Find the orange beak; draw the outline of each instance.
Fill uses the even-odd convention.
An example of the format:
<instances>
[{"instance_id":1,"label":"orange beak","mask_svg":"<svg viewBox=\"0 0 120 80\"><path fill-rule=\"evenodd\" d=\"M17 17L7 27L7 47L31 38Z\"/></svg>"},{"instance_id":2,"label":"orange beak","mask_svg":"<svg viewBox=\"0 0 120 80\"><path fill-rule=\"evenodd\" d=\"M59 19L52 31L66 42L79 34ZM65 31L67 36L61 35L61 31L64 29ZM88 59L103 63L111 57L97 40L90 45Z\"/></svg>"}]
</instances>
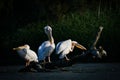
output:
<instances>
[{"instance_id":1,"label":"orange beak","mask_svg":"<svg viewBox=\"0 0 120 80\"><path fill-rule=\"evenodd\" d=\"M18 47L12 49L14 50L20 50L25 48L25 46L20 46Z\"/></svg>"},{"instance_id":2,"label":"orange beak","mask_svg":"<svg viewBox=\"0 0 120 80\"><path fill-rule=\"evenodd\" d=\"M85 47L80 44L77 43L75 46L80 49L83 50L87 50Z\"/></svg>"}]
</instances>

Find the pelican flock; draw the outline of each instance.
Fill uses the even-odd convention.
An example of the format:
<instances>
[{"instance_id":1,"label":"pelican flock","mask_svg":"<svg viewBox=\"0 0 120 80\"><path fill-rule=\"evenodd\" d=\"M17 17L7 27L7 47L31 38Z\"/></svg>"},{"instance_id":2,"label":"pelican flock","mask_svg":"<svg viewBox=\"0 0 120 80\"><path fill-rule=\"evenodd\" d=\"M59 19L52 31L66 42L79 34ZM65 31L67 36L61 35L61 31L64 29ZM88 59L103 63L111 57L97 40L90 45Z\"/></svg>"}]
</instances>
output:
<instances>
[{"instance_id":1,"label":"pelican flock","mask_svg":"<svg viewBox=\"0 0 120 80\"><path fill-rule=\"evenodd\" d=\"M49 26L45 26L44 29L45 33L48 37L48 40L43 42L39 47L38 50L38 59L40 63L42 61L47 62L45 60L47 56L48 58L48 62L51 62L50 56L54 50L55 49L55 45L54 40L52 34L52 28Z\"/></svg>"},{"instance_id":2,"label":"pelican flock","mask_svg":"<svg viewBox=\"0 0 120 80\"><path fill-rule=\"evenodd\" d=\"M47 67L45 65L52 67L54 67L59 66L57 67L64 65L68 65L72 62L69 61L71 61L67 56L71 51L72 53L75 47L80 49L83 50L83 54L82 55L84 56L89 53L91 53L93 56L94 58L94 56L98 58L102 58L103 55L107 55L106 51L101 47L103 46L99 46L98 50L96 47L96 45L100 37L100 35L103 29L103 27L98 28L100 29L93 44L89 50L87 52L87 50L84 46L80 44L76 41L74 41L70 39L69 39L62 41L58 42L57 45L55 45L53 36L52 35L52 28L49 26L45 26L44 29L45 34L48 36L48 40L44 41L38 48L38 55L32 50L31 50L29 45L25 44L27 45L20 46L12 49L15 50L16 50L21 57L26 60L26 68L28 65L30 69L30 67L34 68L36 68L36 70L41 71L43 69L44 71L44 68L43 67ZM58 61L51 63L51 57L50 59L52 52L53 54L54 49L55 50L55 54L59 55L59 57L60 61L64 59L64 57L66 61L63 62L65 63L62 63ZM34 65L30 66L30 62L35 62L35 64ZM48 62L47 64L46 62L46 58ZM43 65L41 63L41 62L45 64ZM42 67L38 67L41 65L42 65Z\"/></svg>"},{"instance_id":3,"label":"pelican flock","mask_svg":"<svg viewBox=\"0 0 120 80\"><path fill-rule=\"evenodd\" d=\"M59 59L61 59L66 58L64 59L69 60L67 56L67 54L68 54L74 50L74 47L76 47L82 50L87 50L84 46L80 45L77 41L73 41L70 39L67 40L59 42L56 46L56 54L60 54Z\"/></svg>"},{"instance_id":4,"label":"pelican flock","mask_svg":"<svg viewBox=\"0 0 120 80\"><path fill-rule=\"evenodd\" d=\"M16 50L21 58L23 58L26 62L26 66L29 66L30 62L35 61L33 62L38 62L38 57L36 53L32 50L31 50L29 45L27 44L25 44L25 45L14 48L12 49L15 50Z\"/></svg>"}]
</instances>

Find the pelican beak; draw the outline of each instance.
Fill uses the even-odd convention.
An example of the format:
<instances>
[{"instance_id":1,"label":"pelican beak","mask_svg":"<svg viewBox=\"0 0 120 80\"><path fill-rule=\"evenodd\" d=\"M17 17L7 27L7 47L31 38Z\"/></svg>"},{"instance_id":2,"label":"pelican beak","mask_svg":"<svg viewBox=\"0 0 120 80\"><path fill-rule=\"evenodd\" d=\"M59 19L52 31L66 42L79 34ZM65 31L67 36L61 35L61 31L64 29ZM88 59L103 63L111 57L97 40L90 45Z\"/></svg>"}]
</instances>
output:
<instances>
[{"instance_id":1,"label":"pelican beak","mask_svg":"<svg viewBox=\"0 0 120 80\"><path fill-rule=\"evenodd\" d=\"M85 47L80 44L79 45L77 42L75 46L80 49L83 50L87 50Z\"/></svg>"},{"instance_id":2,"label":"pelican beak","mask_svg":"<svg viewBox=\"0 0 120 80\"><path fill-rule=\"evenodd\" d=\"M19 48L13 48L13 50L17 50Z\"/></svg>"},{"instance_id":3,"label":"pelican beak","mask_svg":"<svg viewBox=\"0 0 120 80\"><path fill-rule=\"evenodd\" d=\"M48 33L48 37L50 41L51 45L53 42L52 31L49 31Z\"/></svg>"},{"instance_id":4,"label":"pelican beak","mask_svg":"<svg viewBox=\"0 0 120 80\"><path fill-rule=\"evenodd\" d=\"M47 34L49 39L50 39L51 35L51 31L50 30Z\"/></svg>"},{"instance_id":5,"label":"pelican beak","mask_svg":"<svg viewBox=\"0 0 120 80\"><path fill-rule=\"evenodd\" d=\"M20 50L26 48L25 46L20 46L18 47L12 49L14 50Z\"/></svg>"}]
</instances>

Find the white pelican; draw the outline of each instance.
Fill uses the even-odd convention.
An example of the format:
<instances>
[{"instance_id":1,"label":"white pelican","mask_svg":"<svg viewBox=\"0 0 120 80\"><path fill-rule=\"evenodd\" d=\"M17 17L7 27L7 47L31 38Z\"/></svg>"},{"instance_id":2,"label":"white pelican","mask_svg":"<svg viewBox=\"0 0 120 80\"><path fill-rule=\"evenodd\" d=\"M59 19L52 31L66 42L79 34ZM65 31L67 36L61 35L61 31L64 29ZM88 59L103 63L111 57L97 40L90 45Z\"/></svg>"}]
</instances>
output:
<instances>
[{"instance_id":1,"label":"white pelican","mask_svg":"<svg viewBox=\"0 0 120 80\"><path fill-rule=\"evenodd\" d=\"M26 61L26 66L28 66L29 65L31 61L38 62L38 57L36 53L32 50L31 50L29 45L25 44L27 45L20 46L16 48L13 48L13 50L16 50L21 58L25 59Z\"/></svg>"},{"instance_id":2,"label":"white pelican","mask_svg":"<svg viewBox=\"0 0 120 80\"><path fill-rule=\"evenodd\" d=\"M99 28L99 31L93 44L89 51L89 53L91 53L95 59L95 57L99 58L102 58L102 56L107 56L107 52L101 47L103 46L99 46L98 50L96 47L96 45L100 37L101 33L103 29L103 27L101 25Z\"/></svg>"},{"instance_id":3,"label":"white pelican","mask_svg":"<svg viewBox=\"0 0 120 80\"><path fill-rule=\"evenodd\" d=\"M44 63L47 56L48 58L48 62L51 62L50 57L51 53L54 51L55 47L54 38L53 40L52 32L52 28L49 26L45 26L44 29L45 33L48 37L49 40L45 41L39 46L38 51L38 60L40 61L44 61Z\"/></svg>"},{"instance_id":4,"label":"white pelican","mask_svg":"<svg viewBox=\"0 0 120 80\"><path fill-rule=\"evenodd\" d=\"M63 59L65 57L66 60L69 60L66 55L73 51L74 47L77 46L75 47L79 48L83 50L88 50L83 46L78 43L79 42L73 41L70 39L67 40L59 42L56 46L56 54L60 54L59 59Z\"/></svg>"}]
</instances>

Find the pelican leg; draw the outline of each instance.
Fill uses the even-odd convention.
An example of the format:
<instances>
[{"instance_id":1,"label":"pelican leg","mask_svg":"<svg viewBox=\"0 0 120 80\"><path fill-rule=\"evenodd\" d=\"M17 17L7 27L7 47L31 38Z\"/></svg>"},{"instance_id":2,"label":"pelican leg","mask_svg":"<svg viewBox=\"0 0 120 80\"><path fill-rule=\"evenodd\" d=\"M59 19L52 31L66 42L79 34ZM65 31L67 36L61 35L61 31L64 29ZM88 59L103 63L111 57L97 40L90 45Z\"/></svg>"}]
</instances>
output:
<instances>
[{"instance_id":1,"label":"pelican leg","mask_svg":"<svg viewBox=\"0 0 120 80\"><path fill-rule=\"evenodd\" d=\"M30 63L29 59L28 61L27 59L25 67L26 65L27 67Z\"/></svg>"},{"instance_id":2,"label":"pelican leg","mask_svg":"<svg viewBox=\"0 0 120 80\"><path fill-rule=\"evenodd\" d=\"M39 63L42 64L46 64L46 60L45 59L43 60L39 60Z\"/></svg>"},{"instance_id":3,"label":"pelican leg","mask_svg":"<svg viewBox=\"0 0 120 80\"><path fill-rule=\"evenodd\" d=\"M46 60L43 60L44 65L46 62Z\"/></svg>"},{"instance_id":4,"label":"pelican leg","mask_svg":"<svg viewBox=\"0 0 120 80\"><path fill-rule=\"evenodd\" d=\"M65 58L68 62L70 60L65 54Z\"/></svg>"},{"instance_id":5,"label":"pelican leg","mask_svg":"<svg viewBox=\"0 0 120 80\"><path fill-rule=\"evenodd\" d=\"M48 56L48 62L51 63L50 56Z\"/></svg>"}]
</instances>

